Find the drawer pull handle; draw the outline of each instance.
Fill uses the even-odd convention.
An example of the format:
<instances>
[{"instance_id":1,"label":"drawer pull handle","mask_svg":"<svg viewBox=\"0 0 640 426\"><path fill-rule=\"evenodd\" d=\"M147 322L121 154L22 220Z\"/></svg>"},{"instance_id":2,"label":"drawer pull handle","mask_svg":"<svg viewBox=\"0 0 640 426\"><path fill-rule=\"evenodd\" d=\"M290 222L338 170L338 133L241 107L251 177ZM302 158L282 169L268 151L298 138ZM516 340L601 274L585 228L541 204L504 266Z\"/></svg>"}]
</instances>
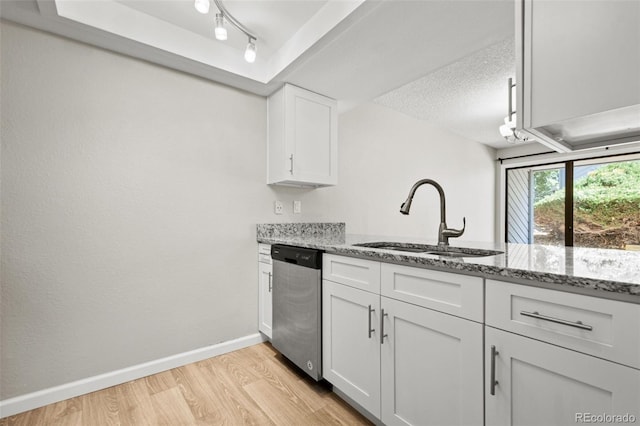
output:
<instances>
[{"instance_id":1,"label":"drawer pull handle","mask_svg":"<svg viewBox=\"0 0 640 426\"><path fill-rule=\"evenodd\" d=\"M272 272L269 272L268 275L268 291L271 292L272 292Z\"/></svg>"},{"instance_id":2,"label":"drawer pull handle","mask_svg":"<svg viewBox=\"0 0 640 426\"><path fill-rule=\"evenodd\" d=\"M573 322L549 316L543 315L536 311L532 312L522 311L519 313L524 316L530 317L547 321L565 325L585 330L591 331L593 328L592 326L584 324L580 321Z\"/></svg>"},{"instance_id":3,"label":"drawer pull handle","mask_svg":"<svg viewBox=\"0 0 640 426\"><path fill-rule=\"evenodd\" d=\"M369 306L368 304L368 338L370 339L372 335L372 331L373 332L376 330L372 328L372 313L375 312L375 309L372 309L370 304Z\"/></svg>"},{"instance_id":4,"label":"drawer pull handle","mask_svg":"<svg viewBox=\"0 0 640 426\"><path fill-rule=\"evenodd\" d=\"M496 372L496 368L495 361L496 363L496 358L499 354L499 353L496 349L495 345L491 345L491 358L490 381L490 393L491 395L495 395L495 388L499 383L495 378Z\"/></svg>"},{"instance_id":5,"label":"drawer pull handle","mask_svg":"<svg viewBox=\"0 0 640 426\"><path fill-rule=\"evenodd\" d=\"M384 338L388 336L388 335L384 333L384 320L385 316L388 316L388 313L386 313L385 314L384 309L381 310L380 327L380 343L381 345L384 344Z\"/></svg>"}]
</instances>

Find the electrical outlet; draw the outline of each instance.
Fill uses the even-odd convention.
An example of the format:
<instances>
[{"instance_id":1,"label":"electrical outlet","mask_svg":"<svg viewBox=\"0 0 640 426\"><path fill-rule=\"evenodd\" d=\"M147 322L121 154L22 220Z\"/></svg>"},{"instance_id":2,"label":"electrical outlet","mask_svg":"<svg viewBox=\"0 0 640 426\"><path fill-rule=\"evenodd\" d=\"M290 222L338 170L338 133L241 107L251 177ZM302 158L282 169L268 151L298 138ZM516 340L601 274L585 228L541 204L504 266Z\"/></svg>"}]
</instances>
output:
<instances>
[{"instance_id":1,"label":"electrical outlet","mask_svg":"<svg viewBox=\"0 0 640 426\"><path fill-rule=\"evenodd\" d=\"M301 201L297 200L295 201L293 201L293 213L296 214L300 214L301 212Z\"/></svg>"},{"instance_id":2,"label":"electrical outlet","mask_svg":"<svg viewBox=\"0 0 640 426\"><path fill-rule=\"evenodd\" d=\"M274 213L278 215L282 215L283 213L283 204L281 201L277 200L274 203Z\"/></svg>"}]
</instances>

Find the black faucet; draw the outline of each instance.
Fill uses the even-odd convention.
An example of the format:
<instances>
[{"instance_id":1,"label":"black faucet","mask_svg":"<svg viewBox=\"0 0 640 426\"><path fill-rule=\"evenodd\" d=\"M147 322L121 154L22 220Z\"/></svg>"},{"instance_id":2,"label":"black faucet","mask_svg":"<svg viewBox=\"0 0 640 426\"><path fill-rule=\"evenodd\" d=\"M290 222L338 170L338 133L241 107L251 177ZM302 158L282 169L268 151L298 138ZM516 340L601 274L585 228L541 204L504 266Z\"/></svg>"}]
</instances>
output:
<instances>
[{"instance_id":1,"label":"black faucet","mask_svg":"<svg viewBox=\"0 0 640 426\"><path fill-rule=\"evenodd\" d=\"M401 214L408 215L415 192L421 186L425 184L429 184L435 187L439 194L440 200L440 222L438 234L438 247L449 247L449 238L453 238L461 236L464 232L466 225L466 218L463 218L463 229L451 229L447 228L446 219L446 215L445 196L443 188L436 182L430 179L421 179L413 185L405 202L401 205L400 212Z\"/></svg>"}]
</instances>

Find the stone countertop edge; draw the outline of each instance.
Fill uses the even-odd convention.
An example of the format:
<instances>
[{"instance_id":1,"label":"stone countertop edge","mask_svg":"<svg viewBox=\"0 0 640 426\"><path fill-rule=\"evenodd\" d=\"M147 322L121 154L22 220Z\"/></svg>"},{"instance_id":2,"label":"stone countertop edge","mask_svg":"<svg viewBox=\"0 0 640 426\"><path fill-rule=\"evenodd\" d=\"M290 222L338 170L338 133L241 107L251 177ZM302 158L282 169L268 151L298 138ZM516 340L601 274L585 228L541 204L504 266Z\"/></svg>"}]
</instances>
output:
<instances>
[{"instance_id":1,"label":"stone countertop edge","mask_svg":"<svg viewBox=\"0 0 640 426\"><path fill-rule=\"evenodd\" d=\"M620 257L620 263L630 269L623 271L627 274L620 279L606 275L612 268L601 267L583 274L579 271L569 274L551 270L548 265L532 266L530 259L524 259L525 264L507 265L509 249L530 251L535 248L543 252L544 261L549 254L566 253L567 258L571 258L571 266L575 260L573 247L568 251L564 247L512 244L476 243L469 246L481 248L507 251L501 255L478 258L453 259L424 254L418 254L355 246L355 242L384 241L399 241L407 238L359 236L352 235L322 238L308 238L297 236L275 238L267 237L258 237L257 242L267 244L283 244L322 250L327 253L367 259L409 266L453 272L527 285L640 304L640 253L633 253L615 250L589 249L578 249L578 261L589 263L589 257L602 257L603 253L607 256L606 261ZM629 257L633 261L629 265ZM460 243L461 247L468 245Z\"/></svg>"}]
</instances>

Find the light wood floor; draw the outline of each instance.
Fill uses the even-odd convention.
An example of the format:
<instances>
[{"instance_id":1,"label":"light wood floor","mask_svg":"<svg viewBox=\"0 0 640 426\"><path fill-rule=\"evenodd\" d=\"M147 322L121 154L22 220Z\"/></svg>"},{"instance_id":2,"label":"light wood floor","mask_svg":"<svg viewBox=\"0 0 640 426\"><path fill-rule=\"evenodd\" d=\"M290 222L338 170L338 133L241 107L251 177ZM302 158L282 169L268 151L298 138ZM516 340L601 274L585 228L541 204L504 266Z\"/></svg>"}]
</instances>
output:
<instances>
[{"instance_id":1,"label":"light wood floor","mask_svg":"<svg viewBox=\"0 0 640 426\"><path fill-rule=\"evenodd\" d=\"M0 426L17 425L96 425L259 425L370 425L368 421L322 385L315 382L299 371L267 343L263 343L237 351L74 398L0 420Z\"/></svg>"}]
</instances>

